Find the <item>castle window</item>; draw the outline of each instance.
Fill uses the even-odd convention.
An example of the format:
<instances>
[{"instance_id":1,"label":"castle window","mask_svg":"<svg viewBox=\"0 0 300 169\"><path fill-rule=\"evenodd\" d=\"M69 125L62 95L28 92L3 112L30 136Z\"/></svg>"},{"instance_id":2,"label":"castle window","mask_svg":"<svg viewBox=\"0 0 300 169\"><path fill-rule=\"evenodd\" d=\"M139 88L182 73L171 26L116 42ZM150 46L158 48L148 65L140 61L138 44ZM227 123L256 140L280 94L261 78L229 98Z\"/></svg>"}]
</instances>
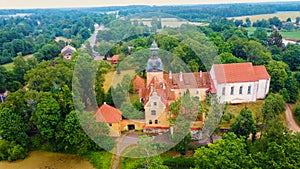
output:
<instances>
[{"instance_id":1,"label":"castle window","mask_svg":"<svg viewBox=\"0 0 300 169\"><path fill-rule=\"evenodd\" d=\"M251 94L251 86L248 86L248 90L247 93L250 94Z\"/></svg>"},{"instance_id":2,"label":"castle window","mask_svg":"<svg viewBox=\"0 0 300 169\"><path fill-rule=\"evenodd\" d=\"M149 120L149 124L152 124L152 120Z\"/></svg>"},{"instance_id":3,"label":"castle window","mask_svg":"<svg viewBox=\"0 0 300 169\"><path fill-rule=\"evenodd\" d=\"M230 92L232 96L234 93L234 87L231 87L231 92Z\"/></svg>"},{"instance_id":4,"label":"castle window","mask_svg":"<svg viewBox=\"0 0 300 169\"><path fill-rule=\"evenodd\" d=\"M243 86L240 86L239 90L239 94L242 94Z\"/></svg>"},{"instance_id":5,"label":"castle window","mask_svg":"<svg viewBox=\"0 0 300 169\"><path fill-rule=\"evenodd\" d=\"M151 110L151 115L156 115L156 110Z\"/></svg>"},{"instance_id":6,"label":"castle window","mask_svg":"<svg viewBox=\"0 0 300 169\"><path fill-rule=\"evenodd\" d=\"M223 87L222 90L222 94L224 97L225 93L225 87Z\"/></svg>"},{"instance_id":7,"label":"castle window","mask_svg":"<svg viewBox=\"0 0 300 169\"><path fill-rule=\"evenodd\" d=\"M155 124L158 124L158 120L155 120Z\"/></svg>"}]
</instances>

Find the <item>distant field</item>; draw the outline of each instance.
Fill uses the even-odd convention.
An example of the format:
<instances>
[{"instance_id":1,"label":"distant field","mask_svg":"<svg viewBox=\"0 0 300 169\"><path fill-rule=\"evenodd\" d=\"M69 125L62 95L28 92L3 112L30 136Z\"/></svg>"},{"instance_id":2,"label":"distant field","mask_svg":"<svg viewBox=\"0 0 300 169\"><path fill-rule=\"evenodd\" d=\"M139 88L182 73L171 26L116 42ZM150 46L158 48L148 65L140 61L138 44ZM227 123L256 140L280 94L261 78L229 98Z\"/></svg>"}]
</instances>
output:
<instances>
[{"instance_id":1,"label":"distant field","mask_svg":"<svg viewBox=\"0 0 300 169\"><path fill-rule=\"evenodd\" d=\"M295 31L297 32L280 32L280 33L283 37L284 38L293 39L300 40L300 31Z\"/></svg>"},{"instance_id":2,"label":"distant field","mask_svg":"<svg viewBox=\"0 0 300 169\"><path fill-rule=\"evenodd\" d=\"M294 22L296 17L300 17L300 11L295 11L297 12L278 12L273 14L269 14L253 15L248 16L232 17L227 18L229 19L233 18L236 19L243 20L245 21L247 17L250 18L251 21L254 22L258 20L267 19L271 18L275 16L279 17L281 21L282 20L287 20L287 18L291 18Z\"/></svg>"},{"instance_id":3,"label":"distant field","mask_svg":"<svg viewBox=\"0 0 300 169\"><path fill-rule=\"evenodd\" d=\"M300 31L295 31L287 32L279 31L279 32L282 36L284 38L291 39L300 40ZM248 34L250 35L253 34L256 29L256 27L248 27L250 28L246 28L244 29L248 30ZM270 33L271 32L268 32L268 36ZM271 29L266 29L269 30Z\"/></svg>"},{"instance_id":4,"label":"distant field","mask_svg":"<svg viewBox=\"0 0 300 169\"><path fill-rule=\"evenodd\" d=\"M208 25L207 23L197 22L190 22L186 20L180 20L176 18L164 18L160 19L162 20L162 27L166 26L169 27L179 27L183 24L190 24L202 26ZM152 18L135 18L130 20L134 21L132 20L138 20L140 22L142 21L144 25L151 26L151 22Z\"/></svg>"},{"instance_id":5,"label":"distant field","mask_svg":"<svg viewBox=\"0 0 300 169\"><path fill-rule=\"evenodd\" d=\"M14 67L13 62L10 63L8 63L1 66L3 66L8 70L12 70ZM30 58L33 57L33 54L29 54L31 55L27 55L23 57L25 60Z\"/></svg>"}]
</instances>

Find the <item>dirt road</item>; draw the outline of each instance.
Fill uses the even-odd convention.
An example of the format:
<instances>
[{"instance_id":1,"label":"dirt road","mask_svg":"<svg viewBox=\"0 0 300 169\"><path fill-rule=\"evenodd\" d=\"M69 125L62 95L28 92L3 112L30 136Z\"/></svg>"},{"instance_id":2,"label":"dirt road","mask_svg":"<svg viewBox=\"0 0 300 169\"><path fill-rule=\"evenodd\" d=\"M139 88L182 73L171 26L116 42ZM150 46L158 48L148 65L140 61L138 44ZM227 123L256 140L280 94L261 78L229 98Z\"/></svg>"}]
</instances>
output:
<instances>
[{"instance_id":1,"label":"dirt road","mask_svg":"<svg viewBox=\"0 0 300 169\"><path fill-rule=\"evenodd\" d=\"M293 131L294 132L300 132L300 128L295 121L293 117L291 109L289 105L287 104L285 104L286 110L285 114L286 114L287 127Z\"/></svg>"}]
</instances>

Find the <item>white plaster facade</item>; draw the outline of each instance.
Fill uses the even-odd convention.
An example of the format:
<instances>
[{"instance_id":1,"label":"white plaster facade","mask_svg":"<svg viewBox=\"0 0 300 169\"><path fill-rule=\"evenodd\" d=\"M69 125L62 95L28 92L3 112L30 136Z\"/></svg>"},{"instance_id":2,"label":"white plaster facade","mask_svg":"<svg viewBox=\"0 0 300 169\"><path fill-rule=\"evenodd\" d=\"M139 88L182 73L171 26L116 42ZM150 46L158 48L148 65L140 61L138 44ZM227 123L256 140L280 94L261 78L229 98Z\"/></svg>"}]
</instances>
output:
<instances>
[{"instance_id":1,"label":"white plaster facade","mask_svg":"<svg viewBox=\"0 0 300 169\"><path fill-rule=\"evenodd\" d=\"M221 72L222 73L218 72L220 77L220 75L222 76L219 81L225 81L222 83L218 82L216 75L216 71L213 65L213 67L210 72L211 78L216 90L216 94L221 104L228 103L239 103L250 102L254 102L258 99L264 99L268 93L269 92L270 82L270 77L262 77L261 75L257 75L257 80L248 81L240 82L226 82L226 73L228 73L224 70L221 70ZM243 75L243 70L240 70L240 74Z\"/></svg>"}]
</instances>

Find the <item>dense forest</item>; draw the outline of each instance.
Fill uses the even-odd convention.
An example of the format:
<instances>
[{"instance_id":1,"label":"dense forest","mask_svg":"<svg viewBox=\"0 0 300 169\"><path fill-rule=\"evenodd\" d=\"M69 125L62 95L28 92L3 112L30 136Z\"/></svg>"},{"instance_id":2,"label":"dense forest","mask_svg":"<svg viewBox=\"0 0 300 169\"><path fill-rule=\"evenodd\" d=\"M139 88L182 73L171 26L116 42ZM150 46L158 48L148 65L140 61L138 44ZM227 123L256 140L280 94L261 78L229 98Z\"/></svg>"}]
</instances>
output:
<instances>
[{"instance_id":1,"label":"dense forest","mask_svg":"<svg viewBox=\"0 0 300 169\"><path fill-rule=\"evenodd\" d=\"M113 7L86 9L18 10L2 10L0 20L0 64L13 62L14 67L10 70L0 65L0 94L9 91L6 101L0 104L0 160L12 161L26 157L29 151L40 150L79 154L88 157L94 152L113 150L114 140L107 136L109 130L105 123L96 122L91 108L100 106L105 102L120 109L132 119L143 119L143 107L139 102L128 105L125 98L128 92L132 93L131 77L125 76L121 84L112 87L106 92L104 88L105 75L110 71L121 72L129 67L138 67L137 72L145 78L145 67L149 54L149 48L155 39L160 49L172 53L173 59L167 57L168 53L163 53L162 60L170 64L174 73L186 68L178 66L180 61L185 63L188 70L192 72L207 71L207 63L230 63L251 62L255 65L265 65L271 77L270 93L263 102L260 113L254 118L251 111L245 107L236 116L223 112L222 121L234 121L230 126L229 133L222 135L222 139L211 144L200 146L191 145L192 140L189 135L170 150L182 154L176 157L167 153L157 156L139 159L121 158L122 168L271 168L299 168L300 144L299 133L291 133L280 118L285 110L284 103L290 103L296 106L293 110L295 118L300 122L300 46L295 44L283 45L281 35L275 30L268 35L267 31L259 26L251 36L240 22L220 17L236 16L299 10L300 3L207 5L184 7L153 7L145 6ZM159 11L193 21L207 21L212 22L207 26L199 26L183 25L177 28L162 28L159 16L153 17L150 26L126 19L118 19L112 14L102 13L118 9L121 16L128 16L139 11L148 12ZM94 60L91 47L87 41L93 32L95 23L105 25L105 29L100 31L97 37L98 45L93 49L106 58L118 54L126 64L114 66L104 60ZM59 52L69 41L55 41L56 37L63 37L71 40L70 44L78 49L73 55L71 61L66 61ZM137 145L142 147L149 146L152 151L166 150L166 145L152 144ZM207 111L210 100L197 104L202 111ZM171 113L178 115L177 102L172 105ZM17 13L31 13L27 16L8 17ZM269 26L277 23L277 18L271 18L268 22ZM248 138L250 134L254 135L261 132L260 137ZM23 59L26 54L34 54L30 59ZM189 149L194 152L192 156L185 156ZM221 135L219 127L213 135ZM141 139L151 142L151 138L145 137ZM187 95L181 99L190 99ZM211 61L207 56L214 57ZM84 43L86 48L80 48Z\"/></svg>"}]
</instances>

